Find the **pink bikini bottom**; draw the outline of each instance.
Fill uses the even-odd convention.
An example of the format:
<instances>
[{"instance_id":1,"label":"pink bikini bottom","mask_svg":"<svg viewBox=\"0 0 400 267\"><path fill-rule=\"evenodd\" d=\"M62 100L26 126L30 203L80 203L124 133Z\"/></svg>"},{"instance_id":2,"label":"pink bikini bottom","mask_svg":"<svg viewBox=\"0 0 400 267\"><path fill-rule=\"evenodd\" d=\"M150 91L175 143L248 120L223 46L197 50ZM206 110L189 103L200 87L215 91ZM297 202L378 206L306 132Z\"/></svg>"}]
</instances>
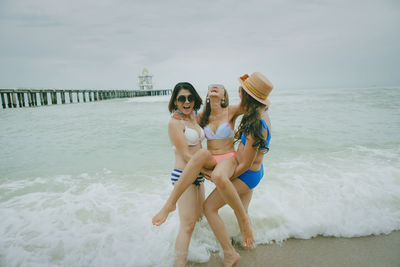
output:
<instances>
[{"instance_id":1,"label":"pink bikini bottom","mask_svg":"<svg viewBox=\"0 0 400 267\"><path fill-rule=\"evenodd\" d=\"M235 156L236 154L236 152L230 152L228 153L222 154L212 155L212 157L216 160L217 164L224 159L230 158Z\"/></svg>"}]
</instances>

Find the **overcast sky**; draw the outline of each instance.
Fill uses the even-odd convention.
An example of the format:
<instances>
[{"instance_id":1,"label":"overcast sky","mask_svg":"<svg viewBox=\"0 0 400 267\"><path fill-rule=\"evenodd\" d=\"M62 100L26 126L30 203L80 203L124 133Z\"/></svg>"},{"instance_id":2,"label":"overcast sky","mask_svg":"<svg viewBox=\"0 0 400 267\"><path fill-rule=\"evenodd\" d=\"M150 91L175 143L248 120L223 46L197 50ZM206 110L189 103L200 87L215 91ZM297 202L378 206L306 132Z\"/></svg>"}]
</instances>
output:
<instances>
[{"instance_id":1,"label":"overcast sky","mask_svg":"<svg viewBox=\"0 0 400 267\"><path fill-rule=\"evenodd\" d=\"M146 66L154 77L155 88L172 88L178 81L188 81L203 89L209 83L223 83L228 87L237 87L237 76L256 71L264 73L276 87L352 87L380 85L389 86L400 86L400 0L316 0L238 1L218 0L178 1L78 0L59 1L53 0L0 0L0 88L24 87L57 88L137 88L137 77Z\"/></svg>"}]
</instances>

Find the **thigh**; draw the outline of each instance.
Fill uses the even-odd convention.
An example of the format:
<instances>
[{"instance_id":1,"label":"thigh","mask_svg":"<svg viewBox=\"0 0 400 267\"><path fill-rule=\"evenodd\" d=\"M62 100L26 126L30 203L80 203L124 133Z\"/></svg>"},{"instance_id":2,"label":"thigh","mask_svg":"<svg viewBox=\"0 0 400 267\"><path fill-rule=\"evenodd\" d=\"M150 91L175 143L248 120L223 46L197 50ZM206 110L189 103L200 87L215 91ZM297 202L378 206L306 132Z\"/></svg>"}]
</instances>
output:
<instances>
[{"instance_id":1,"label":"thigh","mask_svg":"<svg viewBox=\"0 0 400 267\"><path fill-rule=\"evenodd\" d=\"M207 169L213 169L217 163L215 159L213 158L211 152L206 149L201 148L196 152L193 155L187 164L185 168L192 168L194 164L200 164L202 168L203 167Z\"/></svg>"},{"instance_id":2,"label":"thigh","mask_svg":"<svg viewBox=\"0 0 400 267\"><path fill-rule=\"evenodd\" d=\"M198 186L198 202L201 210L202 210L202 206L205 199L205 193L204 184L200 184L202 185Z\"/></svg>"},{"instance_id":3,"label":"thigh","mask_svg":"<svg viewBox=\"0 0 400 267\"><path fill-rule=\"evenodd\" d=\"M240 180L236 178L231 181L239 195L246 210L251 198L252 191L245 183ZM210 193L210 194L205 201L205 205L209 208L218 210L226 204L219 192L216 188Z\"/></svg>"},{"instance_id":4,"label":"thigh","mask_svg":"<svg viewBox=\"0 0 400 267\"><path fill-rule=\"evenodd\" d=\"M204 185L198 186L191 184L185 191L179 199L177 203L178 203L178 210L181 223L182 222L192 222L197 220L201 213L202 200L201 193L205 191L203 189L203 191L199 188L203 186Z\"/></svg>"},{"instance_id":5,"label":"thigh","mask_svg":"<svg viewBox=\"0 0 400 267\"><path fill-rule=\"evenodd\" d=\"M230 158L226 159L225 159L218 163L215 167L212 173L212 176L223 177L224 177L230 180L233 175L237 165L237 161L235 157Z\"/></svg>"}]
</instances>

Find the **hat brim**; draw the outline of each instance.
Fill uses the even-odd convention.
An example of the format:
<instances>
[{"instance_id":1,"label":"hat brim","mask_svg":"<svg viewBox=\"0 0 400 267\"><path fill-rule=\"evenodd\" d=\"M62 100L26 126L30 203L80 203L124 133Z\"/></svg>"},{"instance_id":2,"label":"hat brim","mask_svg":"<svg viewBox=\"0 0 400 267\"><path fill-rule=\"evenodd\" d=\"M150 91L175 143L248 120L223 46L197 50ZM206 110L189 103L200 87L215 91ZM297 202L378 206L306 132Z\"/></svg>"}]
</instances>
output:
<instances>
[{"instance_id":1,"label":"hat brim","mask_svg":"<svg viewBox=\"0 0 400 267\"><path fill-rule=\"evenodd\" d=\"M268 107L270 107L271 103L269 99L268 98L264 99L262 99L258 97L248 89L245 85L243 80L239 77L238 79L241 84L243 89L252 97L259 102L267 106Z\"/></svg>"}]
</instances>

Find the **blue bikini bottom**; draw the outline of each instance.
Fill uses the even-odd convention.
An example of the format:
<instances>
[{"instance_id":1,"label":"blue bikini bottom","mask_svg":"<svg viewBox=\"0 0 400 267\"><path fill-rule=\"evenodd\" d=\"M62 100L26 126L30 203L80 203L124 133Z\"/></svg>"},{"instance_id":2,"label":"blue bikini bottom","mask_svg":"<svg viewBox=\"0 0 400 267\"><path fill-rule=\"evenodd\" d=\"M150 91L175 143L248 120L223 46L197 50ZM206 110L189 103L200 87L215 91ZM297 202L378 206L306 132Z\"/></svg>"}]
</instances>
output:
<instances>
[{"instance_id":1,"label":"blue bikini bottom","mask_svg":"<svg viewBox=\"0 0 400 267\"><path fill-rule=\"evenodd\" d=\"M264 172L263 163L258 171L254 171L248 170L239 176L238 178L244 182L250 189L252 189L258 185L264 174Z\"/></svg>"}]
</instances>

